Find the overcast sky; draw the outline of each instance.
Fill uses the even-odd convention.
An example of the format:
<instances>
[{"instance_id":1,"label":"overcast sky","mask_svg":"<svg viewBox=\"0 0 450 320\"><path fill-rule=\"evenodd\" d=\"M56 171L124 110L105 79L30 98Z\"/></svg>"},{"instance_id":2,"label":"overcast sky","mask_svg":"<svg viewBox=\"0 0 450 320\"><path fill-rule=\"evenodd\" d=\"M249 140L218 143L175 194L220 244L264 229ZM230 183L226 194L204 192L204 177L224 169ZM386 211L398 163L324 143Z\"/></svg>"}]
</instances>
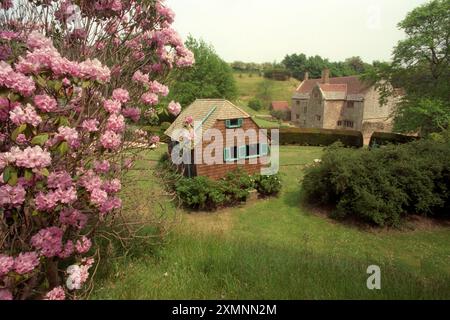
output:
<instances>
[{"instance_id":1,"label":"overcast sky","mask_svg":"<svg viewBox=\"0 0 450 320\"><path fill-rule=\"evenodd\" d=\"M312 55L318 54L331 60L338 61L353 56L360 56L367 62L390 59L393 46L404 37L403 32L397 29L397 24L414 8L427 0L166 0L167 4L175 11L176 15L174 26L185 39L190 34L211 43L222 58L229 62L238 60L248 62L280 62L286 54L301 53Z\"/></svg>"}]
</instances>

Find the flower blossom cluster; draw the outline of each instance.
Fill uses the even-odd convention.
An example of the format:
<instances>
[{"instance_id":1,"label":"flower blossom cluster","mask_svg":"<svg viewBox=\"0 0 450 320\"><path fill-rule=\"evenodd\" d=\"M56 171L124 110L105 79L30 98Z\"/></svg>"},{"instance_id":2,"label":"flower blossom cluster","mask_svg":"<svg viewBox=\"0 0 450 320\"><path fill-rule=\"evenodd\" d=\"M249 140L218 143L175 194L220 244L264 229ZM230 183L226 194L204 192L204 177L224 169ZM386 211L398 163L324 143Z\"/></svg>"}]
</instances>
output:
<instances>
[{"instance_id":1,"label":"flower blossom cluster","mask_svg":"<svg viewBox=\"0 0 450 320\"><path fill-rule=\"evenodd\" d=\"M92 266L93 262L93 260L89 259L87 260L86 260L84 264L78 265L72 265L67 268L67 271L68 277L66 281L66 285L69 290L80 290L85 282L86 282L89 276L89 270Z\"/></svg>"},{"instance_id":2,"label":"flower blossom cluster","mask_svg":"<svg viewBox=\"0 0 450 320\"><path fill-rule=\"evenodd\" d=\"M28 124L29 124L35 127L39 125L42 121L42 119L36 112L35 108L29 104L28 103L24 110L21 106L17 106L11 111L10 112L10 118L13 123L17 125Z\"/></svg>"}]
</instances>

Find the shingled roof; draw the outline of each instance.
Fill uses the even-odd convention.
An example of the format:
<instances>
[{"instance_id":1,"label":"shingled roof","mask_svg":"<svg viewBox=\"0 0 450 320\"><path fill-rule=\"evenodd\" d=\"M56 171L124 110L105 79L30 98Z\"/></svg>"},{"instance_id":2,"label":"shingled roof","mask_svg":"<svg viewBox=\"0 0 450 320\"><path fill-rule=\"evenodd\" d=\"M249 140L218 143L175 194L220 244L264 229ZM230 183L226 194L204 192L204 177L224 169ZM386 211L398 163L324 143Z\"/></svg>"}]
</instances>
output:
<instances>
[{"instance_id":1,"label":"shingled roof","mask_svg":"<svg viewBox=\"0 0 450 320\"><path fill-rule=\"evenodd\" d=\"M187 117L191 116L195 122L202 122L203 132L211 128L212 128L217 120L223 120L245 118L252 118L249 114L225 99L198 99L185 109L165 132L167 136L171 137L175 130L179 129L183 129L185 120Z\"/></svg>"},{"instance_id":2,"label":"shingled roof","mask_svg":"<svg viewBox=\"0 0 450 320\"><path fill-rule=\"evenodd\" d=\"M288 111L290 110L289 103L286 101L273 101L271 105L272 105L272 109L276 111Z\"/></svg>"},{"instance_id":3,"label":"shingled roof","mask_svg":"<svg viewBox=\"0 0 450 320\"><path fill-rule=\"evenodd\" d=\"M330 78L328 83L323 83L323 78L317 79L311 79L303 81L299 86L294 94L294 98L303 99L309 99L310 94L316 85L319 85L322 91L332 97L352 96L356 96L364 94L366 90L370 88L371 84L368 83L361 80L359 76L350 76L346 77L338 77ZM331 94L332 91L335 94Z\"/></svg>"}]
</instances>

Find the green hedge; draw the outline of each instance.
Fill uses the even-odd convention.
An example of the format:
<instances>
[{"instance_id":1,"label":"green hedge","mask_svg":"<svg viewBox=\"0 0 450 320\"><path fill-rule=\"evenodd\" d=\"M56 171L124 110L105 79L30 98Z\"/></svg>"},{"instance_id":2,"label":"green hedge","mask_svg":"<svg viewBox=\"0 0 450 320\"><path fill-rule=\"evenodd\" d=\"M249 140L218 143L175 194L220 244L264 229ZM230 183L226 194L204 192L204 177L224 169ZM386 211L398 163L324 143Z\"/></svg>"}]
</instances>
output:
<instances>
[{"instance_id":1,"label":"green hedge","mask_svg":"<svg viewBox=\"0 0 450 320\"><path fill-rule=\"evenodd\" d=\"M338 130L320 129L287 128L280 128L280 144L283 145L317 146L328 146L340 141L344 146L361 148L364 144L363 136L361 132L357 131Z\"/></svg>"},{"instance_id":2,"label":"green hedge","mask_svg":"<svg viewBox=\"0 0 450 320\"><path fill-rule=\"evenodd\" d=\"M321 164L308 169L303 182L303 187L307 201L313 204L318 204L336 207L331 216L338 218L355 217L378 226L393 225L399 225L404 217L410 214L417 214L438 216L450 218L450 142L442 143L429 140L420 140L409 144L397 145L389 145L383 148L367 149L347 149L336 146L329 147L323 157Z\"/></svg>"},{"instance_id":3,"label":"green hedge","mask_svg":"<svg viewBox=\"0 0 450 320\"><path fill-rule=\"evenodd\" d=\"M408 136L400 134L392 133L378 132L374 132L371 138L369 145L371 148L374 147L391 144L395 144L396 145L408 143L415 141L419 139L418 137Z\"/></svg>"}]
</instances>

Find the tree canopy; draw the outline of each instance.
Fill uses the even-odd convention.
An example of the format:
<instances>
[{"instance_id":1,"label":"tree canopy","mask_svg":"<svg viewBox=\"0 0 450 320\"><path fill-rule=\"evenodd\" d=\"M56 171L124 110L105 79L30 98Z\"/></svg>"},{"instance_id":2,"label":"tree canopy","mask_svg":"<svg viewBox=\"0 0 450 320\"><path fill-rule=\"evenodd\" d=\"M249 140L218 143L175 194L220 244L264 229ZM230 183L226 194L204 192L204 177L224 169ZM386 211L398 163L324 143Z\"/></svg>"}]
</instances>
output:
<instances>
[{"instance_id":1,"label":"tree canopy","mask_svg":"<svg viewBox=\"0 0 450 320\"><path fill-rule=\"evenodd\" d=\"M393 60L392 64L380 63L374 68L369 76L377 81L384 100L395 93L394 88L401 87L405 93L395 116L395 130L402 132L409 132L414 131L426 135L434 132L438 132L449 127L450 119L450 58L449 54L450 34L450 0L434 0L415 9L408 14L404 20L399 23L399 28L403 30L407 35L406 39L400 41L394 49L393 54Z\"/></svg>"},{"instance_id":2,"label":"tree canopy","mask_svg":"<svg viewBox=\"0 0 450 320\"><path fill-rule=\"evenodd\" d=\"M191 68L182 72L175 71L172 75L174 81L169 96L169 100L179 101L184 108L199 98L222 98L230 100L234 100L237 96L237 89L235 81L233 77L232 68L223 60L218 55L213 47L202 40L197 40L190 36L187 40L185 44L194 54L195 58L195 65Z\"/></svg>"}]
</instances>

